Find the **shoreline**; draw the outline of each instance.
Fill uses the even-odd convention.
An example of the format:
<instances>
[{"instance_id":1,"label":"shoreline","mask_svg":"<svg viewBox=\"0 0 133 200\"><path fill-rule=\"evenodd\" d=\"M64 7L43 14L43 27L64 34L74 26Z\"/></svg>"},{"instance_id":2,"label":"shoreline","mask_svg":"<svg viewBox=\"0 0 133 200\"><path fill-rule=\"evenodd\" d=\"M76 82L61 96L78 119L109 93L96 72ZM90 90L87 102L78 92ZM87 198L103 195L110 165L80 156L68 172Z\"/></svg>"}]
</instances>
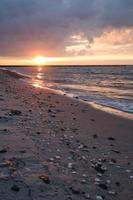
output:
<instances>
[{"instance_id":1,"label":"shoreline","mask_svg":"<svg viewBox=\"0 0 133 200\"><path fill-rule=\"evenodd\" d=\"M66 93L60 90L53 89L46 86L37 86L26 80L28 79L32 79L33 78L29 76L18 72L16 71L12 71L11 69L11 71L5 68L1 69L0 70L1 70L6 72L7 70L7 74L8 74L15 77L16 78L17 78L26 83L27 83L32 86L35 87L42 89L47 90L47 89L56 94L66 96L68 98L73 99L82 103L88 104L86 105L93 107L91 108L97 109L110 114L117 116L121 118L132 120L133 120L133 113L128 112L114 108L115 107L111 107L99 104L95 102L89 102L86 100L81 99L78 97L74 97L73 95L69 94Z\"/></svg>"},{"instance_id":2,"label":"shoreline","mask_svg":"<svg viewBox=\"0 0 133 200\"><path fill-rule=\"evenodd\" d=\"M0 195L2 199L9 200L24 200L39 200L43 199L54 200L60 199L64 200L97 199L101 197L101 199L118 200L132 199L133 195L132 187L133 183L133 159L132 155L133 149L133 124L131 120L122 118L91 107L87 104L65 96L57 94L48 88L43 90L24 83L16 78L5 73L0 70L0 138L1 136L0 145Z\"/></svg>"}]
</instances>

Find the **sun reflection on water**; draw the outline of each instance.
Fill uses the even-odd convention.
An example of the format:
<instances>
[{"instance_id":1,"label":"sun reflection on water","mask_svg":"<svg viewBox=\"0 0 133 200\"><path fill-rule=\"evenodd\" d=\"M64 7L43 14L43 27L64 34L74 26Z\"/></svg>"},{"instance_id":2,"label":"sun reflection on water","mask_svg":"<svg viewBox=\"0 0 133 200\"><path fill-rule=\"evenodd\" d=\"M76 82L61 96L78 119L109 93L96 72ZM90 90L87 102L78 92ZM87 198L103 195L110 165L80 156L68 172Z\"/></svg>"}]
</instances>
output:
<instances>
[{"instance_id":1,"label":"sun reflection on water","mask_svg":"<svg viewBox=\"0 0 133 200\"><path fill-rule=\"evenodd\" d=\"M31 83L34 87L38 88L42 88L43 87L42 74L42 67L38 66L37 69L37 73L34 79L32 79L32 83Z\"/></svg>"}]
</instances>

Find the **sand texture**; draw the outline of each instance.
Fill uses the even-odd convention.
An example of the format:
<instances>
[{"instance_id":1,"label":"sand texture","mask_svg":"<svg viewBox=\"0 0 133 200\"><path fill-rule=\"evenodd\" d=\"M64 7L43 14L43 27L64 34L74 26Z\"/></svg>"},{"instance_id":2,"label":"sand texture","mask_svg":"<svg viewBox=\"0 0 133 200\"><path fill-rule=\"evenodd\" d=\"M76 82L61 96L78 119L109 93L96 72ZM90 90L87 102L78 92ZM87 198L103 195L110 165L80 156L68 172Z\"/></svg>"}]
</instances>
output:
<instances>
[{"instance_id":1,"label":"sand texture","mask_svg":"<svg viewBox=\"0 0 133 200\"><path fill-rule=\"evenodd\" d=\"M133 121L115 116L93 108L88 105L55 93L47 89L42 89L33 87L19 80L16 76L0 71L0 200L80 200L84 199L109 200L129 200L133 199Z\"/></svg>"}]
</instances>

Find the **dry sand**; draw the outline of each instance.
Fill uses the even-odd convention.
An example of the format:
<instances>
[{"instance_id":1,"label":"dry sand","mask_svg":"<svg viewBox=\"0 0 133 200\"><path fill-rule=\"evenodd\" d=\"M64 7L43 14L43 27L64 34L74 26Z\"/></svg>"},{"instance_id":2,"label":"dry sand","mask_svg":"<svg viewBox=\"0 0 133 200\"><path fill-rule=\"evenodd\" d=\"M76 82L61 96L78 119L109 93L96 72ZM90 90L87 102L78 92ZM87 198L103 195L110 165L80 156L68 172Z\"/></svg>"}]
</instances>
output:
<instances>
[{"instance_id":1,"label":"dry sand","mask_svg":"<svg viewBox=\"0 0 133 200\"><path fill-rule=\"evenodd\" d=\"M47 89L42 89L36 88L22 82L14 76L9 75L4 72L0 71L0 200L74 200L95 199L100 200L104 199L111 200L129 200L133 199L133 121L115 116L95 109L85 104L55 93Z\"/></svg>"}]
</instances>

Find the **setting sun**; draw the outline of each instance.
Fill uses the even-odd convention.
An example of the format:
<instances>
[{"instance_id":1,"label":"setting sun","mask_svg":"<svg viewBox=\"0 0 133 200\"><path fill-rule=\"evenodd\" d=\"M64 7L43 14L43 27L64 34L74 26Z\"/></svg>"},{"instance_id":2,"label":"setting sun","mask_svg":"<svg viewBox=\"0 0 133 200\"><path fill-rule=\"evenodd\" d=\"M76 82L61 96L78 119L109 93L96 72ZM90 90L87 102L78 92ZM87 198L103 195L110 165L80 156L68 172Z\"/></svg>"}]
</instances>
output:
<instances>
[{"instance_id":1,"label":"setting sun","mask_svg":"<svg viewBox=\"0 0 133 200\"><path fill-rule=\"evenodd\" d=\"M34 58L34 62L39 65L41 65L45 64L46 60L46 58L42 56L38 56Z\"/></svg>"}]
</instances>

